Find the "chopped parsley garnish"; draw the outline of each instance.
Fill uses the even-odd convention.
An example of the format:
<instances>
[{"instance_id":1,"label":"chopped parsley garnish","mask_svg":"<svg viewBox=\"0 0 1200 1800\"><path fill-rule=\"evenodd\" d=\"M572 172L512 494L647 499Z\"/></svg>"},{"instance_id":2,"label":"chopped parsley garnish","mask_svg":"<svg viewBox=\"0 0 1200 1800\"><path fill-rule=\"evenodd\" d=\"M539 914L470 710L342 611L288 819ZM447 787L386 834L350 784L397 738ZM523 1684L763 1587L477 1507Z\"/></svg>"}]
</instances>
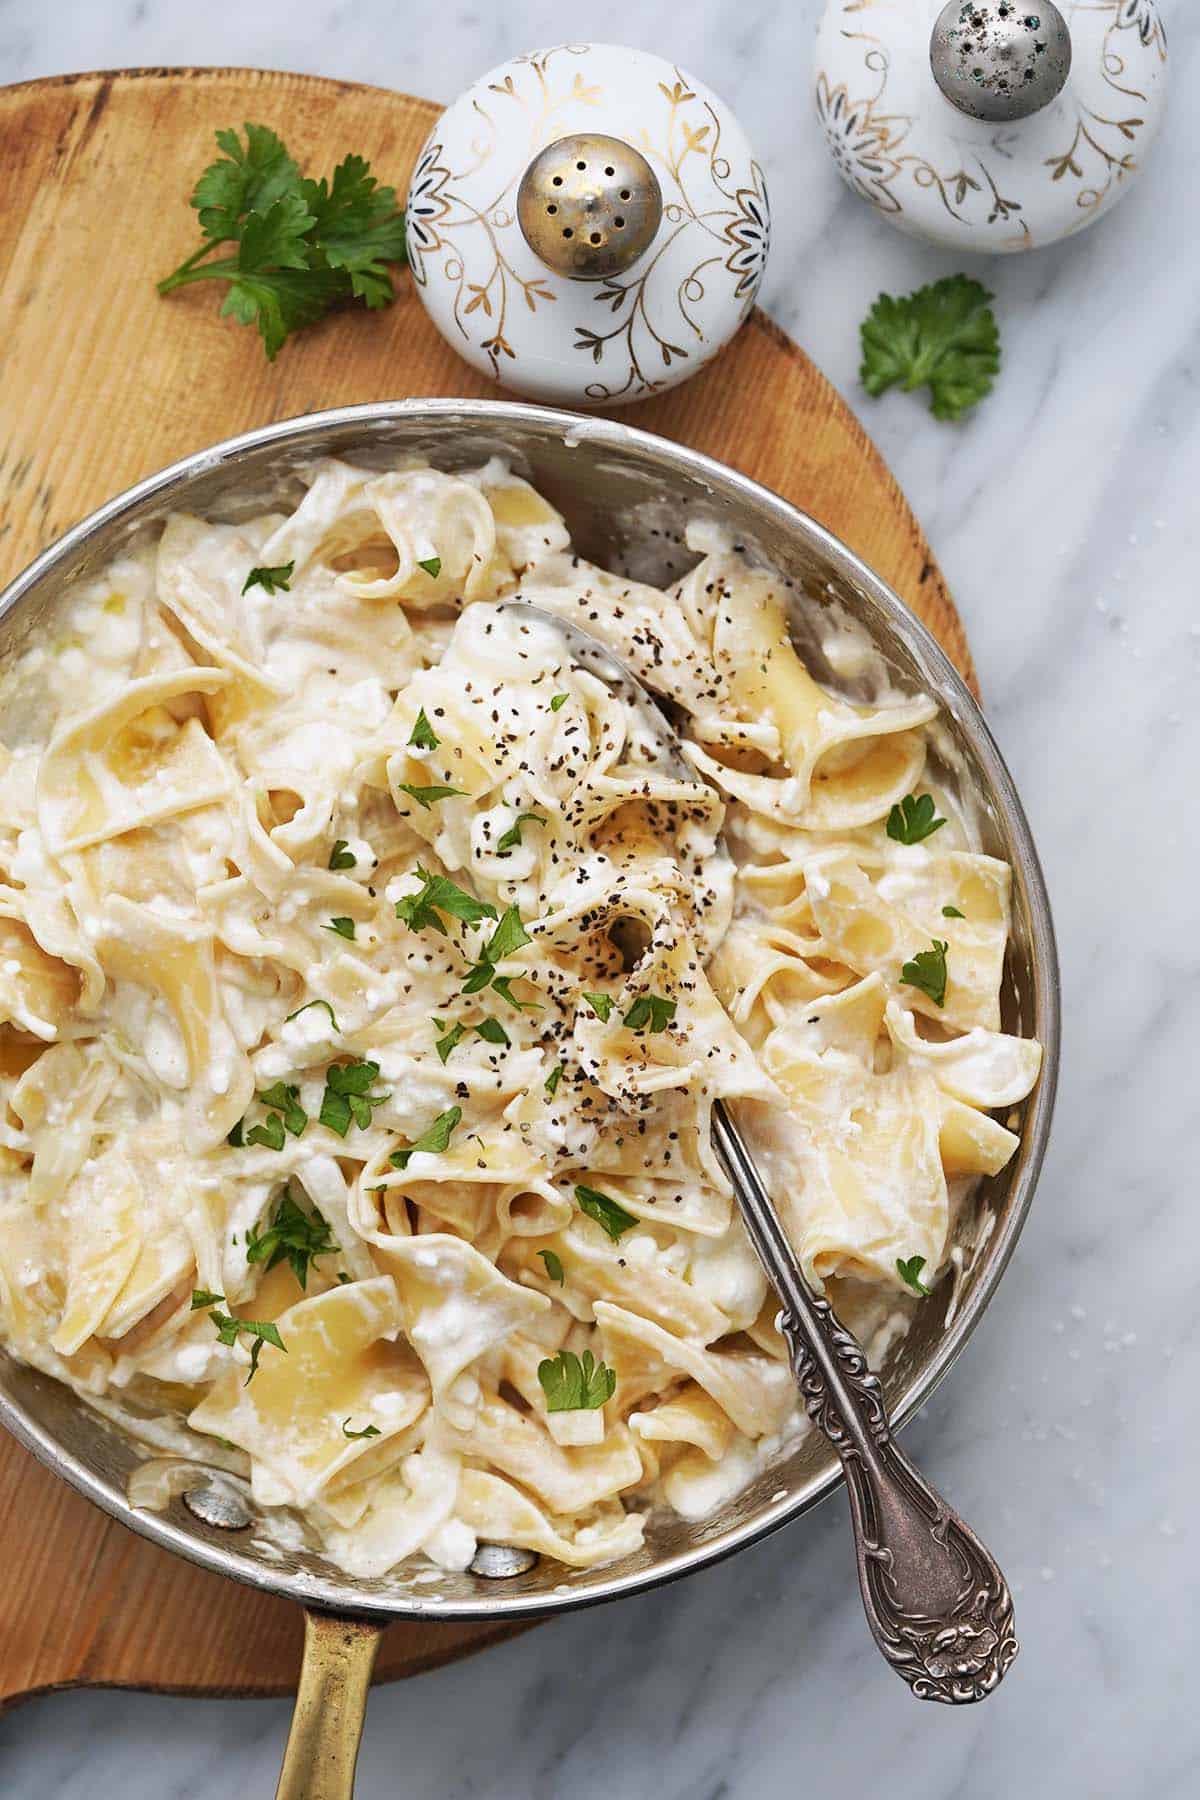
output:
<instances>
[{"instance_id":1,"label":"chopped parsley garnish","mask_svg":"<svg viewBox=\"0 0 1200 1800\"><path fill-rule=\"evenodd\" d=\"M585 1350L581 1358L569 1350L561 1350L556 1357L543 1360L538 1367L538 1378L546 1397L547 1412L595 1410L603 1406L613 1395L616 1385L616 1373L602 1362L597 1365L590 1350Z\"/></svg>"},{"instance_id":2,"label":"chopped parsley garnish","mask_svg":"<svg viewBox=\"0 0 1200 1800\"><path fill-rule=\"evenodd\" d=\"M372 1121L372 1109L390 1097L388 1092L372 1095L369 1091L379 1074L379 1065L371 1060L346 1064L333 1064L326 1071L326 1083L319 1118L320 1122L341 1137L346 1137L352 1121L361 1129L367 1129Z\"/></svg>"},{"instance_id":3,"label":"chopped parsley garnish","mask_svg":"<svg viewBox=\"0 0 1200 1800\"><path fill-rule=\"evenodd\" d=\"M537 1253L539 1258L543 1261L548 1277L560 1286L565 1284L565 1274L561 1260L555 1251L548 1249L543 1249Z\"/></svg>"},{"instance_id":4,"label":"chopped parsley garnish","mask_svg":"<svg viewBox=\"0 0 1200 1800\"><path fill-rule=\"evenodd\" d=\"M544 1082L544 1091L547 1098L553 1098L564 1073L564 1065L559 1062Z\"/></svg>"},{"instance_id":5,"label":"chopped parsley garnish","mask_svg":"<svg viewBox=\"0 0 1200 1800\"><path fill-rule=\"evenodd\" d=\"M566 693L560 693L553 696L550 701L550 707L553 712L558 712L566 702L570 696Z\"/></svg>"},{"instance_id":6,"label":"chopped parsley garnish","mask_svg":"<svg viewBox=\"0 0 1200 1800\"><path fill-rule=\"evenodd\" d=\"M276 1152L283 1151L285 1140L284 1124L282 1118L272 1112L264 1121L256 1124L245 1132L244 1141L245 1145L259 1145Z\"/></svg>"},{"instance_id":7,"label":"chopped parsley garnish","mask_svg":"<svg viewBox=\"0 0 1200 1800\"><path fill-rule=\"evenodd\" d=\"M469 971L461 992L466 996L490 987L517 1010L537 1010L540 1003L520 1000L511 991L511 977L498 975L496 965L532 941L522 924L518 908L514 903L506 909L477 961Z\"/></svg>"},{"instance_id":8,"label":"chopped parsley garnish","mask_svg":"<svg viewBox=\"0 0 1200 1800\"><path fill-rule=\"evenodd\" d=\"M421 708L408 741L409 746L435 751L439 746L440 740L435 733L423 708Z\"/></svg>"},{"instance_id":9,"label":"chopped parsley garnish","mask_svg":"<svg viewBox=\"0 0 1200 1800\"><path fill-rule=\"evenodd\" d=\"M197 1289L192 1292L190 1311L206 1309L225 1303L225 1295L201 1289Z\"/></svg>"},{"instance_id":10,"label":"chopped parsley garnish","mask_svg":"<svg viewBox=\"0 0 1200 1800\"><path fill-rule=\"evenodd\" d=\"M445 876L431 875L418 864L415 872L424 885L417 893L405 896L395 903L395 915L416 932L429 926L447 936L447 928L438 913L446 913L468 924L497 918L495 906L480 901Z\"/></svg>"},{"instance_id":11,"label":"chopped parsley garnish","mask_svg":"<svg viewBox=\"0 0 1200 1800\"><path fill-rule=\"evenodd\" d=\"M241 590L243 595L253 586L261 586L269 596L278 591L290 591L290 580L294 571L294 560L285 564L275 566L253 567L248 574Z\"/></svg>"},{"instance_id":12,"label":"chopped parsley garnish","mask_svg":"<svg viewBox=\"0 0 1200 1800\"><path fill-rule=\"evenodd\" d=\"M302 1289L306 1289L309 1264L319 1256L336 1253L341 1247L331 1239L328 1224L319 1211L305 1212L286 1191L280 1198L272 1221L261 1233L251 1228L246 1235L246 1255L248 1263L266 1262L266 1273L286 1260Z\"/></svg>"},{"instance_id":13,"label":"chopped parsley garnish","mask_svg":"<svg viewBox=\"0 0 1200 1800\"><path fill-rule=\"evenodd\" d=\"M478 1035L489 1043L506 1047L510 1047L511 1041L501 1022L494 1017L488 1016L476 1025L475 1029Z\"/></svg>"},{"instance_id":14,"label":"chopped parsley garnish","mask_svg":"<svg viewBox=\"0 0 1200 1800\"><path fill-rule=\"evenodd\" d=\"M612 1198L585 1185L576 1185L574 1189L575 1197L581 1210L599 1224L614 1243L628 1230L636 1225L637 1219Z\"/></svg>"},{"instance_id":15,"label":"chopped parsley garnish","mask_svg":"<svg viewBox=\"0 0 1200 1800\"><path fill-rule=\"evenodd\" d=\"M405 783L397 783L397 788L414 800L425 810L431 810L432 806L449 797L461 796L465 794L465 790L460 790L449 786L438 784L423 786Z\"/></svg>"},{"instance_id":16,"label":"chopped parsley garnish","mask_svg":"<svg viewBox=\"0 0 1200 1800\"><path fill-rule=\"evenodd\" d=\"M371 1423L361 1430L350 1429L350 1414L342 1423L342 1432L347 1439L354 1440L367 1439L381 1435L380 1429Z\"/></svg>"},{"instance_id":17,"label":"chopped parsley garnish","mask_svg":"<svg viewBox=\"0 0 1200 1800\"><path fill-rule=\"evenodd\" d=\"M340 1032L340 1027L331 1005L326 999L314 999L298 1008L290 1014L286 1015L285 1022L289 1022L313 1007L322 1007L327 1011L334 1030Z\"/></svg>"},{"instance_id":18,"label":"chopped parsley garnish","mask_svg":"<svg viewBox=\"0 0 1200 1800\"><path fill-rule=\"evenodd\" d=\"M915 1255L907 1259L896 1258L896 1268L903 1282L916 1294L923 1297L928 1296L931 1290L922 1283L920 1276L926 1262L925 1256Z\"/></svg>"},{"instance_id":19,"label":"chopped parsley garnish","mask_svg":"<svg viewBox=\"0 0 1200 1800\"><path fill-rule=\"evenodd\" d=\"M936 817L933 797L927 793L918 796L906 795L901 802L892 806L887 821L887 835L890 839L908 845L914 845L929 837L946 823L946 819Z\"/></svg>"},{"instance_id":20,"label":"chopped parsley garnish","mask_svg":"<svg viewBox=\"0 0 1200 1800\"><path fill-rule=\"evenodd\" d=\"M959 909L952 905L946 905L941 909L943 917L950 918L965 919L966 915Z\"/></svg>"},{"instance_id":21,"label":"chopped parsley garnish","mask_svg":"<svg viewBox=\"0 0 1200 1800\"><path fill-rule=\"evenodd\" d=\"M443 1065L469 1028L464 1023L458 1022L447 1028L445 1022L435 1017L433 1022L438 1031L444 1034L435 1041L435 1049Z\"/></svg>"},{"instance_id":22,"label":"chopped parsley garnish","mask_svg":"<svg viewBox=\"0 0 1200 1800\"><path fill-rule=\"evenodd\" d=\"M270 1344L286 1354L286 1348L274 1323L233 1317L214 1309L209 1315L218 1332L218 1342L228 1347L234 1346L240 1334L247 1334L253 1339L250 1355L250 1368L244 1385L248 1385L257 1371L260 1353L264 1344Z\"/></svg>"},{"instance_id":23,"label":"chopped parsley garnish","mask_svg":"<svg viewBox=\"0 0 1200 1800\"><path fill-rule=\"evenodd\" d=\"M285 1128L292 1136L301 1136L307 1124L308 1116L299 1103L299 1086L278 1081L266 1090L260 1091L257 1096L260 1102L272 1110L281 1114Z\"/></svg>"},{"instance_id":24,"label":"chopped parsley garnish","mask_svg":"<svg viewBox=\"0 0 1200 1800\"><path fill-rule=\"evenodd\" d=\"M393 188L379 185L362 156L347 155L327 180L304 179L281 140L265 126L247 123L245 146L233 128L216 132L222 156L203 172L190 199L199 216L202 243L175 271L157 284L161 295L195 282L215 280L228 285L221 313L258 329L270 361L291 333L322 318L335 307L357 299L373 310L388 305L394 297L387 265L405 261L405 222ZM205 261L222 244L229 246L227 254Z\"/></svg>"},{"instance_id":25,"label":"chopped parsley garnish","mask_svg":"<svg viewBox=\"0 0 1200 1800\"><path fill-rule=\"evenodd\" d=\"M610 1017L615 1005L614 999L610 996L600 992L584 992L582 996L594 1013L603 1022L607 1022Z\"/></svg>"},{"instance_id":26,"label":"chopped parsley garnish","mask_svg":"<svg viewBox=\"0 0 1200 1800\"><path fill-rule=\"evenodd\" d=\"M327 867L332 871L336 871L356 867L357 858L348 849L348 840L340 839L334 843Z\"/></svg>"},{"instance_id":27,"label":"chopped parsley garnish","mask_svg":"<svg viewBox=\"0 0 1200 1800\"><path fill-rule=\"evenodd\" d=\"M623 1023L627 1028L637 1031L645 1030L652 1034L661 1033L672 1023L677 1007L677 1002L651 993L637 997L623 1019Z\"/></svg>"},{"instance_id":28,"label":"chopped parsley garnish","mask_svg":"<svg viewBox=\"0 0 1200 1800\"><path fill-rule=\"evenodd\" d=\"M924 993L939 1007L944 1007L947 982L946 953L949 945L944 941L933 939L931 949L917 953L912 960L903 964L901 972L901 984L913 986Z\"/></svg>"},{"instance_id":29,"label":"chopped parsley garnish","mask_svg":"<svg viewBox=\"0 0 1200 1800\"><path fill-rule=\"evenodd\" d=\"M545 826L548 820L532 811L519 814L515 821L501 837L496 844L497 855L505 856L522 843L521 829L527 822Z\"/></svg>"},{"instance_id":30,"label":"chopped parsley garnish","mask_svg":"<svg viewBox=\"0 0 1200 1800\"><path fill-rule=\"evenodd\" d=\"M412 1156L417 1153L441 1154L449 1148L451 1138L462 1117L462 1109L456 1105L439 1114L430 1127L408 1147L392 1153L390 1159L391 1165L401 1170L406 1169Z\"/></svg>"},{"instance_id":31,"label":"chopped parsley garnish","mask_svg":"<svg viewBox=\"0 0 1200 1800\"><path fill-rule=\"evenodd\" d=\"M881 293L860 328L863 359L859 376L868 393L876 397L898 382L906 392L928 384L931 394L931 411L940 420L957 420L991 391L1000 363L999 331L989 303L993 297L976 279L960 274L937 281L899 299Z\"/></svg>"},{"instance_id":32,"label":"chopped parsley garnish","mask_svg":"<svg viewBox=\"0 0 1200 1800\"><path fill-rule=\"evenodd\" d=\"M345 939L355 942L356 936L355 920L346 916L338 916L330 919L323 928L328 930Z\"/></svg>"},{"instance_id":33,"label":"chopped parsley garnish","mask_svg":"<svg viewBox=\"0 0 1200 1800\"><path fill-rule=\"evenodd\" d=\"M436 579L440 574L442 565L440 557L434 556L427 559L418 559L417 566L427 573L431 579Z\"/></svg>"}]
</instances>

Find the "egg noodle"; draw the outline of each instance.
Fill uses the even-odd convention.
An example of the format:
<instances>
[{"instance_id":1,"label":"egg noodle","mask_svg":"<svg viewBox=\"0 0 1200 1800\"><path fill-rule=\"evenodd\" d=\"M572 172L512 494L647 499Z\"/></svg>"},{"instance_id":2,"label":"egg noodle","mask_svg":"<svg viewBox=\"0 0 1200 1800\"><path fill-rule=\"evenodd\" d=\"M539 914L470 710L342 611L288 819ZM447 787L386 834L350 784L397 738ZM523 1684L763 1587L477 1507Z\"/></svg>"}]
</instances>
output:
<instances>
[{"instance_id":1,"label":"egg noodle","mask_svg":"<svg viewBox=\"0 0 1200 1800\"><path fill-rule=\"evenodd\" d=\"M965 819L925 770L934 703L887 692L853 703L813 681L787 637L785 585L732 548L709 550L669 594L577 558L559 514L499 462L456 476L409 464L382 473L328 459L309 467L296 510L223 525L180 513L75 593L9 675L9 697L36 694L0 755L1 1328L11 1351L101 1404L176 1423L183 1452L246 1476L259 1506L297 1508L324 1554L354 1575L379 1576L413 1553L462 1569L482 1538L588 1568L636 1551L651 1505L699 1518L747 1481L801 1424L771 1294L742 1229L708 1130L713 1100L728 1101L756 1151L808 1276L858 1326L898 1330L946 1260L955 1203L970 1178L1003 1169L1018 1140L991 1115L1029 1093L1040 1050L998 1029L1011 872L973 848ZM562 633L497 601L518 595L596 634L678 710L692 774L664 774L650 756L645 718L572 660Z\"/></svg>"}]
</instances>

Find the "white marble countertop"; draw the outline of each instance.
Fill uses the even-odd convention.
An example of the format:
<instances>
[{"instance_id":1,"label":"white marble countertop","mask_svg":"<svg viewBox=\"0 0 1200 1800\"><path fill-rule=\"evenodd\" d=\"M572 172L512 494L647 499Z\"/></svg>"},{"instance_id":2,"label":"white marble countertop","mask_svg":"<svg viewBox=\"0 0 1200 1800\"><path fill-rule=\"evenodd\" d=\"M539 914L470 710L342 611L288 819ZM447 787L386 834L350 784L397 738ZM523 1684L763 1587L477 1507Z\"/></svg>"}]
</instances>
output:
<instances>
[{"instance_id":1,"label":"white marble countertop","mask_svg":"<svg viewBox=\"0 0 1200 1800\"><path fill-rule=\"evenodd\" d=\"M881 287L899 293L963 264L897 236L846 192L822 152L810 105L811 39L821 0L651 0L601 28L670 55L718 88L744 119L766 165L778 227L764 303L835 381L874 434L925 525L969 628L993 725L1017 777L1039 839L1056 910L1065 981L1066 1045L1055 1135L1036 1205L1013 1265L980 1331L908 1440L933 1476L994 1547L1014 1584L1023 1656L989 1704L956 1714L915 1704L870 1648L854 1584L843 1497L755 1550L664 1592L553 1623L484 1657L374 1694L360 1764L361 1800L397 1795L766 1800L815 1788L901 1800L1182 1797L1200 1792L1200 1710L1185 1698L1196 1589L1194 1507L1183 1480L1197 1475L1200 1235L1186 1142L1197 1121L1196 1051L1186 1037L1198 998L1196 783L1200 767L1200 512L1194 493L1200 466L1200 136L1187 125L1186 97L1200 77L1200 8L1169 5L1176 109L1138 190L1094 231L1052 251L977 266L997 292L1006 363L995 394L962 430L937 424L914 395L871 402L857 385L857 320ZM436 32L415 0L261 1L0 1L0 82L98 66L217 62L285 67L384 83L447 100L482 69L523 48L596 34L597 7L574 0L516 0L504 9L453 0ZM206 1702L82 1692L31 1702L0 1722L0 1786L7 1800L272 1794L288 1715L283 1702Z\"/></svg>"}]
</instances>

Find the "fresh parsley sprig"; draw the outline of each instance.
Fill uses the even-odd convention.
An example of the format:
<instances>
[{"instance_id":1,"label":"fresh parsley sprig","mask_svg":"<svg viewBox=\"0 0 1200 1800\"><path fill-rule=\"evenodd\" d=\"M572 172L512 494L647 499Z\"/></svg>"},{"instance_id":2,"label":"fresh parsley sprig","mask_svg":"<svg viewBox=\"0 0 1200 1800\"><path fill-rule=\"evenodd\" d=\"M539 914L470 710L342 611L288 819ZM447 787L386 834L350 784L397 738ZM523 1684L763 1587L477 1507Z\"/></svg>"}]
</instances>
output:
<instances>
[{"instance_id":1,"label":"fresh parsley sprig","mask_svg":"<svg viewBox=\"0 0 1200 1800\"><path fill-rule=\"evenodd\" d=\"M348 840L338 839L334 843L328 863L328 867L332 872L355 867L357 860L355 855L348 848Z\"/></svg>"},{"instance_id":2,"label":"fresh parsley sprig","mask_svg":"<svg viewBox=\"0 0 1200 1800\"><path fill-rule=\"evenodd\" d=\"M937 1007L944 1007L948 976L946 954L949 946L946 941L933 939L931 949L917 953L912 960L903 963L900 980L902 984L912 986L923 992Z\"/></svg>"},{"instance_id":3,"label":"fresh parsley sprig","mask_svg":"<svg viewBox=\"0 0 1200 1800\"><path fill-rule=\"evenodd\" d=\"M548 1412L598 1409L611 1399L616 1387L616 1373L602 1362L597 1364L590 1350L585 1350L581 1358L573 1352L563 1349L555 1357L543 1360L538 1367L538 1378L545 1394Z\"/></svg>"},{"instance_id":4,"label":"fresh parsley sprig","mask_svg":"<svg viewBox=\"0 0 1200 1800\"><path fill-rule=\"evenodd\" d=\"M536 1253L543 1262L548 1278L561 1286L565 1284L565 1274L562 1262L557 1253L551 1249L544 1249Z\"/></svg>"},{"instance_id":5,"label":"fresh parsley sprig","mask_svg":"<svg viewBox=\"0 0 1200 1800\"><path fill-rule=\"evenodd\" d=\"M263 125L245 124L245 144L234 129L215 134L222 155L203 172L190 200L198 215L203 243L171 274L157 284L163 296L192 283L215 280L229 284L220 312L259 330L268 359L272 361L291 333L325 316L335 306L358 299L373 310L390 304L394 297L388 265L406 261L404 218L392 187L380 186L363 157L350 154L338 165L329 181L304 179L279 137ZM230 254L212 256L220 246L231 246Z\"/></svg>"},{"instance_id":6,"label":"fresh parsley sprig","mask_svg":"<svg viewBox=\"0 0 1200 1800\"><path fill-rule=\"evenodd\" d=\"M622 1020L626 1028L636 1031L647 1031L651 1034L657 1034L667 1029L673 1020L677 1007L677 1001L654 994L646 994L636 998Z\"/></svg>"},{"instance_id":7,"label":"fresh parsley sprig","mask_svg":"<svg viewBox=\"0 0 1200 1800\"><path fill-rule=\"evenodd\" d=\"M908 845L914 845L926 839L946 823L945 818L936 816L935 802L929 793L907 795L890 809L886 829L889 839Z\"/></svg>"},{"instance_id":8,"label":"fresh parsley sprig","mask_svg":"<svg viewBox=\"0 0 1200 1800\"><path fill-rule=\"evenodd\" d=\"M957 421L991 391L1000 365L1000 346L997 322L989 304L993 296L977 281L961 274L938 281L899 299L881 293L860 328L863 359L859 376L867 392L877 397L898 382L906 392L927 385L931 393L931 412L941 420Z\"/></svg>"}]
</instances>

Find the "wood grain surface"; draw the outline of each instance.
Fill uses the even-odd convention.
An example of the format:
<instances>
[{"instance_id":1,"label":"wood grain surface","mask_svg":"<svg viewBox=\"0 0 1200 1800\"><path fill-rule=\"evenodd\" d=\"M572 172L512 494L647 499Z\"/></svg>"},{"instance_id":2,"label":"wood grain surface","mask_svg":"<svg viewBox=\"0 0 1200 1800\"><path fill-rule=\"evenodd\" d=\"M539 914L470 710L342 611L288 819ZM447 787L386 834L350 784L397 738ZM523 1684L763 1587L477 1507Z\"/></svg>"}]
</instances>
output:
<instances>
[{"instance_id":1,"label":"wood grain surface","mask_svg":"<svg viewBox=\"0 0 1200 1800\"><path fill-rule=\"evenodd\" d=\"M414 396L475 396L495 391L436 335L402 271L396 304L384 313L334 317L290 340L271 366L255 333L218 316L219 293L202 285L160 300L153 283L190 253L198 237L187 195L213 152L213 131L251 119L277 130L307 173L326 174L345 152L358 151L404 195L409 171L438 108L399 94L304 76L236 70L148 70L67 78L0 89L0 587L93 507L175 458L250 427L332 405ZM298 1608L194 1568L109 1521L5 1437L0 1449L0 1707L53 1687L93 1683L203 1694L273 1694L294 1687L303 1629ZM726 351L692 382L627 412L636 423L722 459L787 496L844 540L909 602L973 681L964 632L924 538L887 468L857 420L800 349L758 312ZM398 1623L385 1636L376 1678L414 1674L511 1634L511 1628Z\"/></svg>"}]
</instances>

